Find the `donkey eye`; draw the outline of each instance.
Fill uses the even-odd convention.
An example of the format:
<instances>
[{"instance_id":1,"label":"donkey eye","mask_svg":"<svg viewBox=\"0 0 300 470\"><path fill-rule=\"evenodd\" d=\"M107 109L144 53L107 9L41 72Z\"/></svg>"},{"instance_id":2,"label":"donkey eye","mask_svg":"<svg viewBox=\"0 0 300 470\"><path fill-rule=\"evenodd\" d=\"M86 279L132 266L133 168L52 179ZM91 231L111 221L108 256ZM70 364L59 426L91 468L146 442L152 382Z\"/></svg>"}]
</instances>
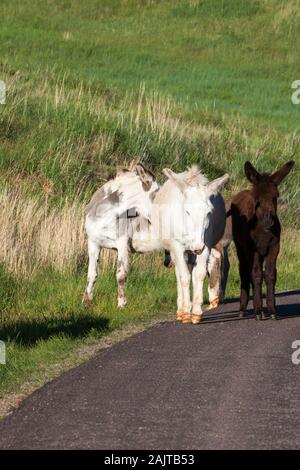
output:
<instances>
[{"instance_id":1,"label":"donkey eye","mask_svg":"<svg viewBox=\"0 0 300 470\"><path fill-rule=\"evenodd\" d=\"M255 209L257 209L260 205L260 201L256 201Z\"/></svg>"}]
</instances>

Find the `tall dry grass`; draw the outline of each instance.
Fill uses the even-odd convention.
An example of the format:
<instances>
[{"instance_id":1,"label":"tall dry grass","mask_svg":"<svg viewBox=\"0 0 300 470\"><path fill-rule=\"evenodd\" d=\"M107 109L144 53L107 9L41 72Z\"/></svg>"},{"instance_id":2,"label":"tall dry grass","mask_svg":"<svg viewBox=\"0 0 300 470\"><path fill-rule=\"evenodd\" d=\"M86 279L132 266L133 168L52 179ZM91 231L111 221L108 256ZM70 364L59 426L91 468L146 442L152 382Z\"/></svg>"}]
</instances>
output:
<instances>
[{"instance_id":1,"label":"tall dry grass","mask_svg":"<svg viewBox=\"0 0 300 470\"><path fill-rule=\"evenodd\" d=\"M76 267L84 255L86 250L85 245L83 207L77 202L67 203L61 208L50 209L36 199L26 197L23 192L5 189L0 192L0 262L4 263L11 273L27 275L44 266L50 266L60 271L67 269L72 269Z\"/></svg>"}]
</instances>

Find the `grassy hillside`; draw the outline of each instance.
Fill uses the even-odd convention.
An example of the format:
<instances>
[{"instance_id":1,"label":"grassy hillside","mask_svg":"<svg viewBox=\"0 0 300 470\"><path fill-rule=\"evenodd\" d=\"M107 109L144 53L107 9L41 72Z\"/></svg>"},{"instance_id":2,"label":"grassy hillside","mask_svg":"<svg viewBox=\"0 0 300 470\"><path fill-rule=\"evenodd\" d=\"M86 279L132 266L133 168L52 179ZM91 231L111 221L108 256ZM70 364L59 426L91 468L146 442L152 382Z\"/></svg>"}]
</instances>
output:
<instances>
[{"instance_id":1,"label":"grassy hillside","mask_svg":"<svg viewBox=\"0 0 300 470\"><path fill-rule=\"evenodd\" d=\"M297 160L297 167L282 185L279 211L285 229L279 264L278 290L299 287L299 214L300 106L291 104L292 82L298 78L300 4L298 0L245 1L241 0L166 1L152 0L97 0L81 1L1 0L0 56L0 77L7 85L6 105L0 105L0 242L0 338L7 342L8 364L0 367L2 393L15 388L40 368L46 369L66 357L80 345L95 341L102 335L126 324L152 320L175 310L175 275L161 268L161 256L149 256L134 259L133 272L129 279L129 306L123 313L116 310L115 285L110 259L106 253L102 284L98 284L94 305L88 313L81 305L87 260L83 227L83 206L93 192L117 168L140 158L162 179L161 169L167 165L177 171L196 161L211 179L227 171L232 176L225 197L247 185L243 173L244 160L249 159L261 170L272 170L291 158ZM238 279L235 256L233 251L228 296L238 295Z\"/></svg>"}]
</instances>

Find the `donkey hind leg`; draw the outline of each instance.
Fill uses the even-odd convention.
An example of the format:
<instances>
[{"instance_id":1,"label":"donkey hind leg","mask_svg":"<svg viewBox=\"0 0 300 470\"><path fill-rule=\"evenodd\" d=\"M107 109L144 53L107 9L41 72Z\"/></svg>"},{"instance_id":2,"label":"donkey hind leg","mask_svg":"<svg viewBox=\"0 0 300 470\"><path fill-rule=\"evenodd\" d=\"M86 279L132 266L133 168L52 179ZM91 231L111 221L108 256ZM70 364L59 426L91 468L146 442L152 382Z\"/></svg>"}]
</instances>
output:
<instances>
[{"instance_id":1,"label":"donkey hind leg","mask_svg":"<svg viewBox=\"0 0 300 470\"><path fill-rule=\"evenodd\" d=\"M95 284L98 273L98 264L101 248L98 244L90 240L88 242L88 251L89 261L87 279L87 286L83 298L82 302L87 305L92 301L94 284Z\"/></svg>"},{"instance_id":2,"label":"donkey hind leg","mask_svg":"<svg viewBox=\"0 0 300 470\"><path fill-rule=\"evenodd\" d=\"M223 252L212 248L208 263L209 285L208 284L209 301L210 303L208 307L208 310L216 308L219 304L221 300L221 281L223 261Z\"/></svg>"},{"instance_id":3,"label":"donkey hind leg","mask_svg":"<svg viewBox=\"0 0 300 470\"><path fill-rule=\"evenodd\" d=\"M123 243L118 247L117 275L116 273L118 288L118 307L123 308L127 303L125 291L125 285L127 278L129 264L128 255L127 241Z\"/></svg>"},{"instance_id":4,"label":"donkey hind leg","mask_svg":"<svg viewBox=\"0 0 300 470\"><path fill-rule=\"evenodd\" d=\"M203 293L203 286L207 271L209 256L209 251L206 247L201 255L197 255L197 263L193 270L192 274L193 282L193 300L192 319L192 323L196 324L200 323L202 317Z\"/></svg>"}]
</instances>

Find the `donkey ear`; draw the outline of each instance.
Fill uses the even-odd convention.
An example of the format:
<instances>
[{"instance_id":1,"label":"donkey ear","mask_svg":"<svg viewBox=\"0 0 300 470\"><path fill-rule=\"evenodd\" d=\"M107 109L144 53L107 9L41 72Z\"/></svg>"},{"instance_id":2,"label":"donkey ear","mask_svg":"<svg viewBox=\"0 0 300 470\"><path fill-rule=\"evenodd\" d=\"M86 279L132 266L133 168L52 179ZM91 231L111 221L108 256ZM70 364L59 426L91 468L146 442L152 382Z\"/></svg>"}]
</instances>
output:
<instances>
[{"instance_id":1,"label":"donkey ear","mask_svg":"<svg viewBox=\"0 0 300 470\"><path fill-rule=\"evenodd\" d=\"M207 187L210 193L213 194L217 194L222 188L229 179L229 173L228 175L227 173L222 176L218 178L207 184Z\"/></svg>"},{"instance_id":2,"label":"donkey ear","mask_svg":"<svg viewBox=\"0 0 300 470\"><path fill-rule=\"evenodd\" d=\"M140 163L139 163L135 165L135 170L142 183L144 191L149 191L155 178L153 174L153 173L148 170Z\"/></svg>"},{"instance_id":3,"label":"donkey ear","mask_svg":"<svg viewBox=\"0 0 300 470\"><path fill-rule=\"evenodd\" d=\"M172 180L173 178L174 180L175 174L172 170L168 168L165 168L161 171L163 171L163 173L167 178Z\"/></svg>"},{"instance_id":4,"label":"donkey ear","mask_svg":"<svg viewBox=\"0 0 300 470\"><path fill-rule=\"evenodd\" d=\"M247 178L250 182L254 184L258 182L260 175L257 171L249 161L246 161L244 167L245 174Z\"/></svg>"},{"instance_id":5,"label":"donkey ear","mask_svg":"<svg viewBox=\"0 0 300 470\"><path fill-rule=\"evenodd\" d=\"M288 174L294 165L296 163L293 161L289 161L284 165L277 171L273 174L272 174L271 178L274 184L279 185L281 182Z\"/></svg>"},{"instance_id":6,"label":"donkey ear","mask_svg":"<svg viewBox=\"0 0 300 470\"><path fill-rule=\"evenodd\" d=\"M187 185L182 178L178 177L178 175L168 168L164 168L166 169L163 169L163 174L171 181L176 185L178 189L182 192L186 189Z\"/></svg>"}]
</instances>

